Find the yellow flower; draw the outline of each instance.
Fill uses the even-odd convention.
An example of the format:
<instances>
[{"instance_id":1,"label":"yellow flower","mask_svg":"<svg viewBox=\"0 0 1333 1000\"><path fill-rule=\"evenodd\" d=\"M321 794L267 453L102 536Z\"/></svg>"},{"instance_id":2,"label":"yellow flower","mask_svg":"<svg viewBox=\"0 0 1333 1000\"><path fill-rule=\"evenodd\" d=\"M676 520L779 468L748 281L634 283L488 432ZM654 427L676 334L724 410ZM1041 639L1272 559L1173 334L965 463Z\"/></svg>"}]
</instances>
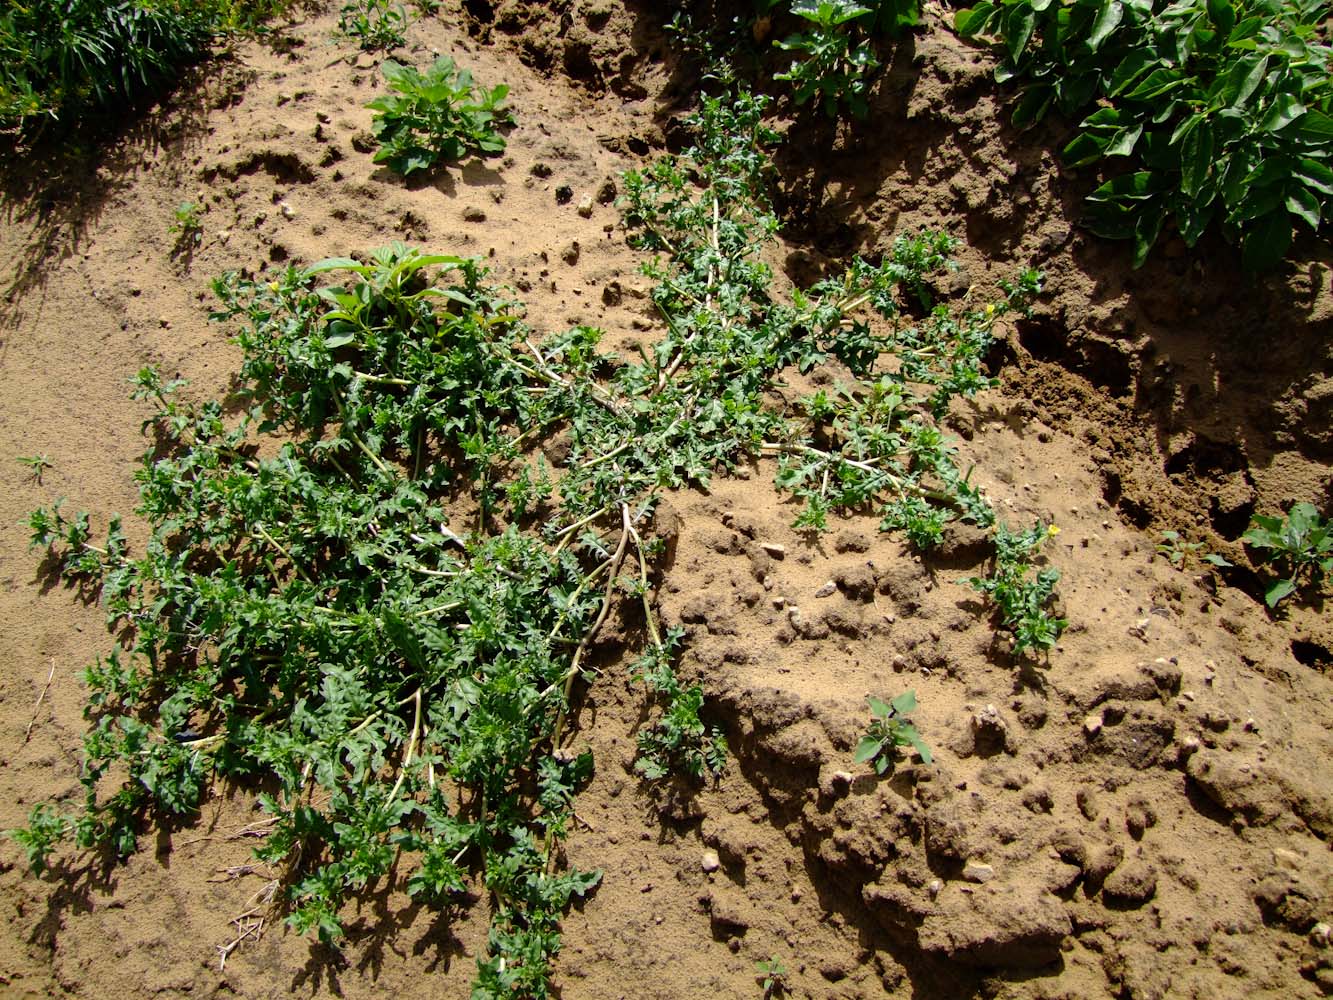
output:
<instances>
[{"instance_id":1,"label":"yellow flower","mask_svg":"<svg viewBox=\"0 0 1333 1000\"><path fill-rule=\"evenodd\" d=\"M992 315L995 311L995 305L992 303L988 303L985 307L985 312L987 316Z\"/></svg>"},{"instance_id":2,"label":"yellow flower","mask_svg":"<svg viewBox=\"0 0 1333 1000\"><path fill-rule=\"evenodd\" d=\"M1059 534L1061 529L1054 524L1052 524L1048 527L1047 532L1048 536L1053 537Z\"/></svg>"}]
</instances>

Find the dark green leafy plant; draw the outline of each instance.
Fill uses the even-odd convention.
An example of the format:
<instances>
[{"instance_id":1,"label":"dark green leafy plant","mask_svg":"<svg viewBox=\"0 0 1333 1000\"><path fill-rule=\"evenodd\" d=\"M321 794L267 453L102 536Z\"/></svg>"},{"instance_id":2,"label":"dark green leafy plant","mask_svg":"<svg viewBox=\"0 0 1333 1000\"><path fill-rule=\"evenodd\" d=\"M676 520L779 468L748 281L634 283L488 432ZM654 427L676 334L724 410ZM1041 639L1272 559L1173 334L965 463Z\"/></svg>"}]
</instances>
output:
<instances>
[{"instance_id":1,"label":"dark green leafy plant","mask_svg":"<svg viewBox=\"0 0 1333 1000\"><path fill-rule=\"evenodd\" d=\"M868 112L867 96L873 74L880 66L868 41L854 29L856 20L871 13L871 9L849 0L796 0L790 10L810 23L808 30L774 43L781 49L799 55L788 71L774 75L776 79L792 82L796 102L803 105L815 97L829 117L837 117L840 104L844 103L857 118L864 118Z\"/></svg>"},{"instance_id":2,"label":"dark green leafy plant","mask_svg":"<svg viewBox=\"0 0 1333 1000\"><path fill-rule=\"evenodd\" d=\"M390 0L349 0L340 11L338 30L344 35L357 39L361 48L367 51L391 50L406 45L405 30L409 19L405 7Z\"/></svg>"},{"instance_id":3,"label":"dark green leafy plant","mask_svg":"<svg viewBox=\"0 0 1333 1000\"><path fill-rule=\"evenodd\" d=\"M955 26L963 37L994 37L1005 47L997 80L1017 79L1022 92L1013 116L1019 126L1038 121L1052 106L1071 118L1096 103L1064 150L1064 160L1075 167L1104 163L1111 175L1088 198L1085 225L1102 236L1135 240L1135 266L1143 263L1168 219L1191 248L1212 224L1241 245L1245 265L1253 270L1272 267L1288 252L1296 224L1318 231L1333 202L1333 169L1327 164L1333 141L1333 51L1319 30L1330 10L1325 0L1092 0L1067 4L1038 0L986 0L956 13Z\"/></svg>"},{"instance_id":4,"label":"dark green leafy plant","mask_svg":"<svg viewBox=\"0 0 1333 1000\"><path fill-rule=\"evenodd\" d=\"M366 107L376 111L371 128L381 147L373 158L405 176L441 162L456 162L472 152L494 154L503 151L506 143L498 128L513 121L512 114L503 104L509 88L504 84L478 94L469 71L458 68L448 56L440 56L424 73L388 59L381 67L389 87L394 93L374 99Z\"/></svg>"},{"instance_id":5,"label":"dark green leafy plant","mask_svg":"<svg viewBox=\"0 0 1333 1000\"><path fill-rule=\"evenodd\" d=\"M1012 632L1014 653L1032 650L1048 650L1053 647L1068 624L1067 619L1054 615L1049 608L1060 573L1052 567L1040 568L1032 577L1033 563L1042 545L1059 531L1054 525L1048 527L1039 522L1026 531L1013 531L1002 524L996 524L994 531L995 555L993 572L988 578L972 577L962 581L989 598L997 609L1002 627Z\"/></svg>"},{"instance_id":6,"label":"dark green leafy plant","mask_svg":"<svg viewBox=\"0 0 1333 1000\"><path fill-rule=\"evenodd\" d=\"M1264 553L1266 560L1274 563L1280 572L1287 574L1269 586L1265 594L1265 602L1271 608L1303 586L1317 586L1333 569L1333 523L1321 517L1313 504L1302 502L1293 505L1286 517L1254 515L1250 529L1241 537L1246 544Z\"/></svg>"},{"instance_id":7,"label":"dark green leafy plant","mask_svg":"<svg viewBox=\"0 0 1333 1000\"><path fill-rule=\"evenodd\" d=\"M854 758L856 763L871 763L877 774L884 775L894 767L897 747L910 746L916 750L924 763L930 764L933 759L931 752L907 717L917 708L915 691L907 691L887 703L872 697L868 699L873 718L857 746Z\"/></svg>"}]
</instances>

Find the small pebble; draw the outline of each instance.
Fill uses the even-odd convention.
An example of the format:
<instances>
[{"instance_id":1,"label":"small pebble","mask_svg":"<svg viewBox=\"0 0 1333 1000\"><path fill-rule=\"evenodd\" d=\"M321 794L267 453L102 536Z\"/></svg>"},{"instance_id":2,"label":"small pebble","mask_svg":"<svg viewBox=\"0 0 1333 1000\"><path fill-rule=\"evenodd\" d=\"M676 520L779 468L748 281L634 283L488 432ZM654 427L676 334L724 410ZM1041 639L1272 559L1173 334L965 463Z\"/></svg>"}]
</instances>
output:
<instances>
[{"instance_id":1,"label":"small pebble","mask_svg":"<svg viewBox=\"0 0 1333 1000\"><path fill-rule=\"evenodd\" d=\"M1083 724L1084 733L1089 737L1093 737L1097 735L1103 727L1104 722L1101 714L1091 714L1086 717Z\"/></svg>"},{"instance_id":2,"label":"small pebble","mask_svg":"<svg viewBox=\"0 0 1333 1000\"><path fill-rule=\"evenodd\" d=\"M760 544L760 548L770 556L775 559L784 559L786 552L785 546L777 543L764 542Z\"/></svg>"},{"instance_id":3,"label":"small pebble","mask_svg":"<svg viewBox=\"0 0 1333 1000\"><path fill-rule=\"evenodd\" d=\"M701 857L701 867L704 872L714 872L718 870L720 866L720 861L718 853L714 850L709 849L704 851Z\"/></svg>"},{"instance_id":4,"label":"small pebble","mask_svg":"<svg viewBox=\"0 0 1333 1000\"><path fill-rule=\"evenodd\" d=\"M965 865L962 872L962 877L968 881L980 884L986 883L995 877L995 871L993 866L974 860L969 860Z\"/></svg>"},{"instance_id":5,"label":"small pebble","mask_svg":"<svg viewBox=\"0 0 1333 1000\"><path fill-rule=\"evenodd\" d=\"M591 195L584 195L580 200L577 206L577 211L580 216L586 219L591 217L593 209L593 201Z\"/></svg>"},{"instance_id":6,"label":"small pebble","mask_svg":"<svg viewBox=\"0 0 1333 1000\"><path fill-rule=\"evenodd\" d=\"M837 589L834 581L830 580L817 589L814 595L817 598L824 598L832 595Z\"/></svg>"}]
</instances>

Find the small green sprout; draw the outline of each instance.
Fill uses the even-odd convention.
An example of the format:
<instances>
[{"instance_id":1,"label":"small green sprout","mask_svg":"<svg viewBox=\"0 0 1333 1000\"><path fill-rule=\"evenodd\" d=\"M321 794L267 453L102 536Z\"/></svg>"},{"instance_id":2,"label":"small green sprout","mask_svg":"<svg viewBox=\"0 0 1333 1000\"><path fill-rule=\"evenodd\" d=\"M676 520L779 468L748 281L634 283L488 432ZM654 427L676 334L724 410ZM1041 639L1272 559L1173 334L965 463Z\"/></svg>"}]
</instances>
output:
<instances>
[{"instance_id":1,"label":"small green sprout","mask_svg":"<svg viewBox=\"0 0 1333 1000\"><path fill-rule=\"evenodd\" d=\"M1265 594L1266 605L1271 608L1302 586L1318 584L1333 568L1333 522L1322 518L1311 503L1294 504L1286 518L1257 515L1253 517L1250 529L1241 539L1252 548L1269 551L1264 561L1272 561L1285 569L1287 575L1270 585Z\"/></svg>"},{"instance_id":2,"label":"small green sprout","mask_svg":"<svg viewBox=\"0 0 1333 1000\"><path fill-rule=\"evenodd\" d=\"M905 718L918 706L914 690L910 690L886 703L872 696L867 699L874 717L857 747L854 758L857 763L871 762L876 772L881 775L891 770L895 762L894 747L911 746L919 753L923 762L930 765L933 758L930 750L921 739L914 726Z\"/></svg>"},{"instance_id":3,"label":"small green sprout","mask_svg":"<svg viewBox=\"0 0 1333 1000\"><path fill-rule=\"evenodd\" d=\"M42 476L45 469L53 468L53 464L45 454L40 454L29 456L17 456L15 460L29 467L31 477L40 485L42 481Z\"/></svg>"},{"instance_id":4,"label":"small green sprout","mask_svg":"<svg viewBox=\"0 0 1333 1000\"><path fill-rule=\"evenodd\" d=\"M785 986L787 971L780 958L776 955L772 955L768 960L756 963L757 978L762 978L761 986L763 991L762 996L766 998L781 996L785 991Z\"/></svg>"},{"instance_id":5,"label":"small green sprout","mask_svg":"<svg viewBox=\"0 0 1333 1000\"><path fill-rule=\"evenodd\" d=\"M1167 558L1176 569L1183 569L1190 558L1196 556L1205 545L1203 541L1187 541L1179 532L1172 530L1165 530L1161 533L1162 539L1156 546L1156 551ZM1197 557L1218 568L1225 568L1233 565L1218 553L1207 553Z\"/></svg>"}]
</instances>

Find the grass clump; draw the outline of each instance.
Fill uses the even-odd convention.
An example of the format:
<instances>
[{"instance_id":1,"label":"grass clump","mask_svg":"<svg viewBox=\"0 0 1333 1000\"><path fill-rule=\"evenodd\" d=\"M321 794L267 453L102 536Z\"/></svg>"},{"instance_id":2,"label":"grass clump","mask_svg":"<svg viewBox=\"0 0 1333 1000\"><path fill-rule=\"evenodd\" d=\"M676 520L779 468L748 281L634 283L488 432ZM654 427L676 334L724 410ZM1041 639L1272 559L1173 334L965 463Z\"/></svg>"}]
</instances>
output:
<instances>
[{"instance_id":1,"label":"grass clump","mask_svg":"<svg viewBox=\"0 0 1333 1000\"><path fill-rule=\"evenodd\" d=\"M173 81L183 66L203 58L217 35L256 30L288 5L282 0L19 0L0 12L0 126L31 128L50 119L72 120L134 101Z\"/></svg>"}]
</instances>

